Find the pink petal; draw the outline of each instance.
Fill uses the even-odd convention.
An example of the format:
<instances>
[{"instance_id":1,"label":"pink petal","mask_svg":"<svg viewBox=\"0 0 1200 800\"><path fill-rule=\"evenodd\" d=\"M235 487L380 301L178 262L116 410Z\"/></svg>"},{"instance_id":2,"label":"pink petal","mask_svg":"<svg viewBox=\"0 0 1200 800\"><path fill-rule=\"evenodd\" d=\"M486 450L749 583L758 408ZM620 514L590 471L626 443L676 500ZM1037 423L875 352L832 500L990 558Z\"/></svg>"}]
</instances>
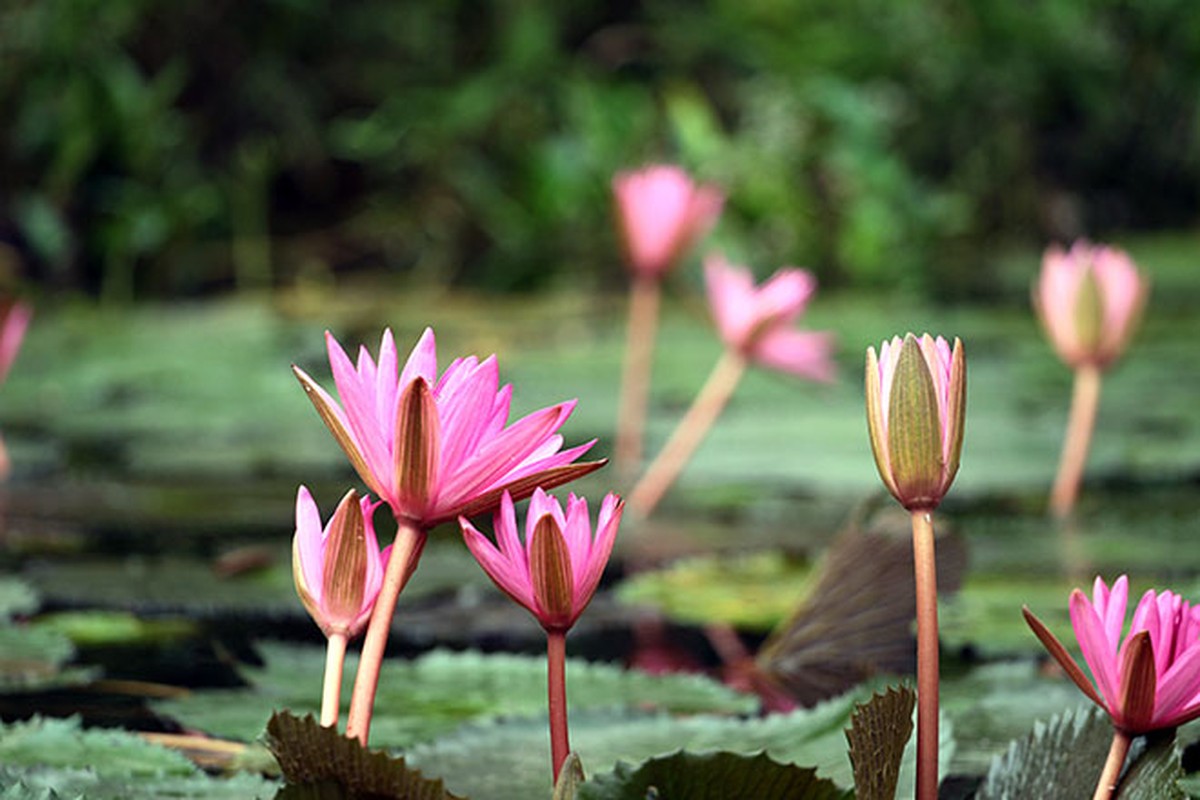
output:
<instances>
[{"instance_id":1,"label":"pink petal","mask_svg":"<svg viewBox=\"0 0 1200 800\"><path fill-rule=\"evenodd\" d=\"M832 360L833 338L832 333L801 331L783 328L777 328L765 333L756 340L753 350L753 359L765 366L803 378L830 383L835 378L836 368Z\"/></svg>"},{"instance_id":2,"label":"pink petal","mask_svg":"<svg viewBox=\"0 0 1200 800\"><path fill-rule=\"evenodd\" d=\"M1101 620L1083 593L1076 589L1070 597L1070 614L1075 634L1086 663L1091 671L1097 687L1107 703L1110 711L1118 709L1120 700L1119 681L1120 671L1114 644L1107 639Z\"/></svg>"}]
</instances>

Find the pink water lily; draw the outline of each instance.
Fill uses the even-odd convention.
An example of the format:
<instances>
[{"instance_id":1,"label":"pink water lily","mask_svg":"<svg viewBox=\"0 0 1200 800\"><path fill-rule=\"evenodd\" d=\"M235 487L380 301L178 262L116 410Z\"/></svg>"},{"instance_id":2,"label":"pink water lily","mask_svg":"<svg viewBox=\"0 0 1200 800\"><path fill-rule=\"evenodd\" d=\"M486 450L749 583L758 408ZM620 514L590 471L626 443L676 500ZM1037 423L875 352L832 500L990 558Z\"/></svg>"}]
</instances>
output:
<instances>
[{"instance_id":1,"label":"pink water lily","mask_svg":"<svg viewBox=\"0 0 1200 800\"><path fill-rule=\"evenodd\" d=\"M1060 642L1026 607L1024 615L1031 628L1084 694L1107 711L1117 729L1131 736L1159 729L1172 728L1200 717L1200 607L1195 607L1175 593L1147 591L1136 606L1128 631L1122 639L1128 599L1128 579L1123 574L1110 589L1100 577L1095 579L1091 601L1079 588L1072 592L1069 603L1072 625L1083 656L1094 679L1094 686Z\"/></svg>"},{"instance_id":2,"label":"pink water lily","mask_svg":"<svg viewBox=\"0 0 1200 800\"><path fill-rule=\"evenodd\" d=\"M712 227L721 212L723 201L723 194L715 187L695 183L684 170L676 166L654 165L640 170L618 173L612 183L618 218L618 224L630 267L635 273L656 278L660 277L672 268L686 250Z\"/></svg>"},{"instance_id":3,"label":"pink water lily","mask_svg":"<svg viewBox=\"0 0 1200 800\"><path fill-rule=\"evenodd\" d=\"M472 554L495 584L515 601L529 610L547 631L564 631L570 628L591 600L611 553L623 511L623 503L615 494L609 493L602 502L593 538L586 499L570 494L564 512L558 500L538 488L532 495L526 518L524 543L520 540L512 496L506 492L494 517L495 545L465 518L460 518L464 539Z\"/></svg>"},{"instance_id":4,"label":"pink water lily","mask_svg":"<svg viewBox=\"0 0 1200 800\"><path fill-rule=\"evenodd\" d=\"M474 356L456 359L438 376L435 338L432 329L426 329L401 370L391 330L384 331L377 361L362 347L354 364L331 334L326 334L328 353L341 406L300 368L293 368L316 408L368 487L391 506L394 514L425 530L443 521L495 509L504 490L519 498L527 497L538 485L549 487L569 481L602 466L604 462L571 463L590 448L594 441L562 451L563 439L557 432L576 405L574 400L538 410L509 425L511 385L500 387L495 356L480 361Z\"/></svg>"},{"instance_id":5,"label":"pink water lily","mask_svg":"<svg viewBox=\"0 0 1200 800\"><path fill-rule=\"evenodd\" d=\"M966 366L961 342L956 338L952 349L943 337L934 338L927 334L919 338L910 333L903 338L895 337L882 343L877 357L874 348L868 348L865 380L870 441L878 470L887 488L907 510L931 510L939 505L957 473L963 440L965 409Z\"/></svg>"},{"instance_id":6,"label":"pink water lily","mask_svg":"<svg viewBox=\"0 0 1200 800\"><path fill-rule=\"evenodd\" d=\"M816 289L816 278L806 270L787 267L781 269L757 287L748 268L731 264L721 255L711 255L705 261L706 286L713 316L722 339L727 346L752 361L771 368L814 380L829 381L835 376L832 358L833 334L798 330L792 326L803 312Z\"/></svg>"},{"instance_id":7,"label":"pink water lily","mask_svg":"<svg viewBox=\"0 0 1200 800\"><path fill-rule=\"evenodd\" d=\"M1108 366L1121 355L1136 329L1148 292L1148 282L1139 272L1131 258L1121 249L1078 241L1068 251L1054 245L1045 252L1040 276L1033 290L1034 305L1053 345L1061 358L1072 367L1090 364L1103 368Z\"/></svg>"},{"instance_id":8,"label":"pink water lily","mask_svg":"<svg viewBox=\"0 0 1200 800\"><path fill-rule=\"evenodd\" d=\"M297 591L307 610L326 635L339 634L353 639L367 623L382 585L383 572L390 554L390 546L381 553L373 526L373 513L380 503L367 497L359 498L354 490L347 492L328 524L323 527L318 509L308 489L302 485L298 491L296 503L296 527L293 542L293 571Z\"/></svg>"}]
</instances>

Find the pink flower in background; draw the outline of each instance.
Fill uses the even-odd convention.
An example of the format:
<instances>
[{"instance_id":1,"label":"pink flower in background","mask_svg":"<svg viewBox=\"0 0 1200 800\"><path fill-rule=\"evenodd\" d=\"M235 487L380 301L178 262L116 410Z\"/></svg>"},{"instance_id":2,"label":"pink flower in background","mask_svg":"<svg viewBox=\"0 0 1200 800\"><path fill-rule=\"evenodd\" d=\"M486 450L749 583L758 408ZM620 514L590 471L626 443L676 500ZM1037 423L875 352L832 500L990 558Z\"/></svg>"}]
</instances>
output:
<instances>
[{"instance_id":1,"label":"pink flower in background","mask_svg":"<svg viewBox=\"0 0 1200 800\"><path fill-rule=\"evenodd\" d=\"M935 339L927 334L919 338L910 333L903 338L896 337L882 343L878 358L873 347L868 348L865 376L869 433L877 468L888 490L908 510L931 510L937 507L948 490L958 470L964 430L966 374L965 358L961 342L956 337L953 348L940 336Z\"/></svg>"},{"instance_id":2,"label":"pink flower in background","mask_svg":"<svg viewBox=\"0 0 1200 800\"><path fill-rule=\"evenodd\" d=\"M327 636L337 634L350 638L356 636L368 622L381 587L384 568L390 554L390 547L380 552L372 520L375 509L380 503L371 501L368 497L359 498L353 489L347 493L327 525L323 529L317 507L307 488L300 486L296 503L296 527L293 543L293 573L297 591L307 610Z\"/></svg>"},{"instance_id":3,"label":"pink flower in background","mask_svg":"<svg viewBox=\"0 0 1200 800\"><path fill-rule=\"evenodd\" d=\"M439 378L433 330L426 329L401 370L391 330L384 331L377 363L363 347L354 365L331 334L326 334L328 353L341 406L300 368L293 368L319 413L369 488L390 505L394 513L425 529L461 515L471 515L495 509L503 491L524 499L538 486L550 487L572 480L602 466L604 461L573 464L595 441L562 451L563 439L557 432L574 408L574 400L536 411L509 425L511 385L499 386L496 358L479 361L473 356L455 359Z\"/></svg>"},{"instance_id":4,"label":"pink flower in background","mask_svg":"<svg viewBox=\"0 0 1200 800\"><path fill-rule=\"evenodd\" d=\"M708 232L720 214L724 199L722 194L716 187L696 184L685 171L676 166L656 165L634 171L618 173L612 180L620 231L630 267L637 273L648 277L659 278L672 268L685 251Z\"/></svg>"},{"instance_id":5,"label":"pink flower in background","mask_svg":"<svg viewBox=\"0 0 1200 800\"><path fill-rule=\"evenodd\" d=\"M794 268L782 268L760 286L756 286L749 269L731 264L720 255L712 255L705 260L706 284L711 310L722 340L727 346L750 360L771 368L814 380L829 381L834 377L834 366L831 357L833 342L832 334L797 330L792 325L803 312L816 289L816 280L808 271Z\"/></svg>"},{"instance_id":6,"label":"pink flower in background","mask_svg":"<svg viewBox=\"0 0 1200 800\"><path fill-rule=\"evenodd\" d=\"M611 553L623 510L623 502L611 492L604 498L598 516L595 538L592 534L587 500L569 494L565 515L557 499L538 489L533 493L526 518L525 541L520 541L512 497L506 492L494 517L495 545L464 518L459 518L466 544L481 566L498 587L533 614L547 631L564 631L570 628L591 600Z\"/></svg>"},{"instance_id":7,"label":"pink flower in background","mask_svg":"<svg viewBox=\"0 0 1200 800\"><path fill-rule=\"evenodd\" d=\"M1115 248L1078 241L1067 252L1055 245L1046 251L1040 276L1034 288L1033 301L1051 341L1061 358L1073 368L1089 363L1104 368L1121 355L1135 330L1148 294L1148 283L1125 252Z\"/></svg>"},{"instance_id":8,"label":"pink flower in background","mask_svg":"<svg viewBox=\"0 0 1200 800\"><path fill-rule=\"evenodd\" d=\"M5 379L18 353L32 316L32 309L27 305L18 301L0 305L0 383Z\"/></svg>"},{"instance_id":9,"label":"pink flower in background","mask_svg":"<svg viewBox=\"0 0 1200 800\"><path fill-rule=\"evenodd\" d=\"M1094 679L1094 686L1056 637L1026 608L1023 613L1034 632L1085 695L1107 711L1117 729L1131 735L1177 726L1200 717L1200 610L1172 592L1147 590L1136 607L1128 633L1122 640L1128 597L1128 577L1120 576L1110 589L1099 576L1095 580L1092 601L1079 589L1074 589L1069 600L1072 625L1085 661Z\"/></svg>"}]
</instances>

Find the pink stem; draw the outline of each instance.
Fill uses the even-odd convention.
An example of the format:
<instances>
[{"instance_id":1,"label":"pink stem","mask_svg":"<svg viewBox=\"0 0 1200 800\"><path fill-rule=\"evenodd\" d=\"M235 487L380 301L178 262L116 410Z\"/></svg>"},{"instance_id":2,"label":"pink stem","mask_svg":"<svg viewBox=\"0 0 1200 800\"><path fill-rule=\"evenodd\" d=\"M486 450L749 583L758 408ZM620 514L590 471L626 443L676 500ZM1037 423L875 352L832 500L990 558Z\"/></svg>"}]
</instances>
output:
<instances>
[{"instance_id":1,"label":"pink stem","mask_svg":"<svg viewBox=\"0 0 1200 800\"><path fill-rule=\"evenodd\" d=\"M1118 730L1114 730L1114 735L1104 767L1093 796L1093 800L1108 800L1113 797L1126 758L1131 745L1132 738L1128 734Z\"/></svg>"},{"instance_id":2,"label":"pink stem","mask_svg":"<svg viewBox=\"0 0 1200 800\"><path fill-rule=\"evenodd\" d=\"M568 727L565 669L565 631L551 631L547 630L548 687L548 701L553 777L556 784L562 767L570 751Z\"/></svg>"},{"instance_id":3,"label":"pink stem","mask_svg":"<svg viewBox=\"0 0 1200 800\"><path fill-rule=\"evenodd\" d=\"M367 745L375 697L382 663L398 597L416 567L427 537L425 532L409 520L397 518L398 528L379 594L367 628L351 700L347 725L346 737L358 739L363 746Z\"/></svg>"},{"instance_id":4,"label":"pink stem","mask_svg":"<svg viewBox=\"0 0 1200 800\"><path fill-rule=\"evenodd\" d=\"M649 516L663 496L674 482L705 437L733 394L744 371L746 362L741 355L731 350L726 350L683 418L661 451L629 494L627 500L628 507L642 517Z\"/></svg>"},{"instance_id":5,"label":"pink stem","mask_svg":"<svg viewBox=\"0 0 1200 800\"><path fill-rule=\"evenodd\" d=\"M320 724L325 727L335 726L338 720L343 669L347 645L347 636L343 633L334 633L329 636L327 643L327 651L322 698Z\"/></svg>"},{"instance_id":6,"label":"pink stem","mask_svg":"<svg viewBox=\"0 0 1200 800\"><path fill-rule=\"evenodd\" d=\"M1101 371L1094 365L1083 365L1076 370L1067 429L1057 475L1053 487L1050 502L1051 513L1060 518L1069 515L1075 503L1084 472L1099 403L1101 384Z\"/></svg>"},{"instance_id":7,"label":"pink stem","mask_svg":"<svg viewBox=\"0 0 1200 800\"><path fill-rule=\"evenodd\" d=\"M614 450L615 465L622 476L631 476L637 472L641 462L646 414L652 372L654 348L657 332L660 301L660 282L652 277L639 275L634 277L630 292L630 307L627 327L626 352L619 400L616 439Z\"/></svg>"},{"instance_id":8,"label":"pink stem","mask_svg":"<svg viewBox=\"0 0 1200 800\"><path fill-rule=\"evenodd\" d=\"M938 791L939 660L936 569L934 535L931 512L918 510L912 512L917 628L917 679L918 695L916 799L921 800L936 800Z\"/></svg>"}]
</instances>

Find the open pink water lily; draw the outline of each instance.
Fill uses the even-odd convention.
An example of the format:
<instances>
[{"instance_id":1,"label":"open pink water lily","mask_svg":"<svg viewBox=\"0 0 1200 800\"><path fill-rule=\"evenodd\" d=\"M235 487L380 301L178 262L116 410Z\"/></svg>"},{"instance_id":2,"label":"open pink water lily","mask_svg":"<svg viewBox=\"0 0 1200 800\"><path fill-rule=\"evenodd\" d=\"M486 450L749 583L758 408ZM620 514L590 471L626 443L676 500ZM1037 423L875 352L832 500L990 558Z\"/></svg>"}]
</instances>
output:
<instances>
[{"instance_id":1,"label":"open pink water lily","mask_svg":"<svg viewBox=\"0 0 1200 800\"><path fill-rule=\"evenodd\" d=\"M319 511L308 489L301 485L296 500L296 527L293 543L293 572L297 592L309 613L327 636L339 634L351 639L360 632L369 620L382 584L383 572L390 554L390 546L381 553L373 526L373 513L380 503L367 497L359 498L354 489L347 492L327 525L322 527Z\"/></svg>"},{"instance_id":2,"label":"open pink water lily","mask_svg":"<svg viewBox=\"0 0 1200 800\"><path fill-rule=\"evenodd\" d=\"M1036 635L1085 695L1106 710L1117 728L1131 735L1177 726L1200 717L1200 610L1175 593L1147 591L1137 605L1127 635L1122 639L1128 596L1128 579L1123 574L1110 589L1100 577L1095 579L1092 601L1078 588L1072 592L1069 603L1072 625L1083 656L1095 682L1094 686L1056 637L1025 607L1024 616Z\"/></svg>"},{"instance_id":3,"label":"open pink water lily","mask_svg":"<svg viewBox=\"0 0 1200 800\"><path fill-rule=\"evenodd\" d=\"M719 217L724 199L722 194L716 187L696 184L682 168L668 165L653 165L640 170L617 173L612 182L620 231L630 267L636 273L657 279L671 269L687 249L707 233Z\"/></svg>"},{"instance_id":4,"label":"open pink water lily","mask_svg":"<svg viewBox=\"0 0 1200 800\"><path fill-rule=\"evenodd\" d=\"M0 302L0 383L6 378L11 367L16 358L32 317L32 309L24 303L18 301Z\"/></svg>"},{"instance_id":5,"label":"open pink water lily","mask_svg":"<svg viewBox=\"0 0 1200 800\"><path fill-rule=\"evenodd\" d=\"M792 326L805 309L816 288L816 278L806 270L787 267L780 269L760 286L756 286L749 268L731 264L721 255L711 255L705 261L706 286L712 313L720 335L726 346L742 354L745 358L768 367L813 380L828 381L833 379L835 370L832 360L833 338L831 333L798 330Z\"/></svg>"},{"instance_id":6,"label":"open pink water lily","mask_svg":"<svg viewBox=\"0 0 1200 800\"><path fill-rule=\"evenodd\" d=\"M1131 258L1120 249L1078 241L1068 251L1054 245L1045 252L1041 274L1033 290L1034 305L1053 345L1061 358L1072 367L1090 364L1103 368L1109 365L1121 355L1135 331L1148 294L1148 282L1139 272Z\"/></svg>"},{"instance_id":7,"label":"open pink water lily","mask_svg":"<svg viewBox=\"0 0 1200 800\"><path fill-rule=\"evenodd\" d=\"M465 518L459 518L465 542L483 569L498 587L533 614L547 631L565 631L572 626L591 600L611 553L623 511L624 504L615 494L609 493L602 502L593 539L586 499L569 495L565 514L558 500L538 488L532 495L526 518L525 541L521 542L512 497L506 492L494 517L495 545Z\"/></svg>"},{"instance_id":8,"label":"open pink water lily","mask_svg":"<svg viewBox=\"0 0 1200 800\"><path fill-rule=\"evenodd\" d=\"M906 509L928 511L937 507L952 483L959 466L965 421L966 364L961 342L956 337L953 348L941 337L934 338L927 334L919 338L910 333L903 338L896 337L881 344L878 358L873 347L867 350L865 383L867 414L871 445L878 470L887 488Z\"/></svg>"},{"instance_id":9,"label":"open pink water lily","mask_svg":"<svg viewBox=\"0 0 1200 800\"><path fill-rule=\"evenodd\" d=\"M330 333L326 334L328 353L341 406L300 368L293 368L312 402L368 487L391 506L394 514L426 529L461 515L468 516L495 509L504 490L519 498L527 497L538 486L557 486L601 467L605 462L571 463L590 448L594 441L562 451L563 439L557 432L576 405L574 400L536 411L508 426L512 385L500 387L495 356L480 361L473 356L455 359L438 378L435 337L432 329L426 329L401 370L391 330L384 331L377 363L363 347L355 365Z\"/></svg>"}]
</instances>

